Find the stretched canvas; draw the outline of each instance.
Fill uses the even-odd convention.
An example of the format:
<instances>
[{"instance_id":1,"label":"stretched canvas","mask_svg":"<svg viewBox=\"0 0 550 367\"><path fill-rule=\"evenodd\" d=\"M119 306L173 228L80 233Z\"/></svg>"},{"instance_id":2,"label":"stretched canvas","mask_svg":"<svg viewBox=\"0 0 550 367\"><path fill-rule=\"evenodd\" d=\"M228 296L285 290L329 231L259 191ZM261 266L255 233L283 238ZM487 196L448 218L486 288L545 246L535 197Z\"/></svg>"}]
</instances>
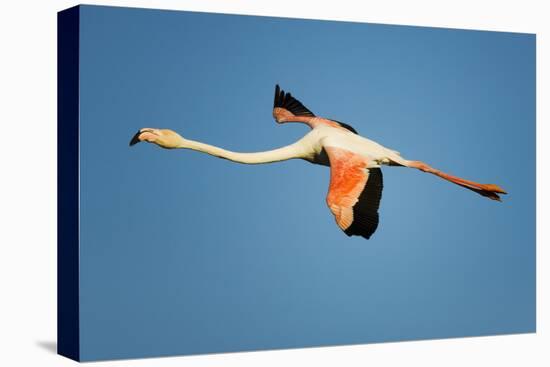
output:
<instances>
[{"instance_id":1,"label":"stretched canvas","mask_svg":"<svg viewBox=\"0 0 550 367\"><path fill-rule=\"evenodd\" d=\"M61 355L83 361L370 343L535 332L535 34L480 31L81 5L59 13L58 22L58 220L58 350Z\"/></svg>"}]
</instances>

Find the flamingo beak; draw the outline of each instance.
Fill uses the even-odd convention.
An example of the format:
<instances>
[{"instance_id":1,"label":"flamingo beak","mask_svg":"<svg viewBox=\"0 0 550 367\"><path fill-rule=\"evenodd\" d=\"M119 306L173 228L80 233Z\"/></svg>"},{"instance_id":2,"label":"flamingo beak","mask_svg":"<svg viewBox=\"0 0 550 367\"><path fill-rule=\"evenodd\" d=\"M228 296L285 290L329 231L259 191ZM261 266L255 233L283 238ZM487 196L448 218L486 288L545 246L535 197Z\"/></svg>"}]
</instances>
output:
<instances>
[{"instance_id":1,"label":"flamingo beak","mask_svg":"<svg viewBox=\"0 0 550 367\"><path fill-rule=\"evenodd\" d=\"M142 128L133 136L128 146L132 146L140 142L145 140L146 141L152 142L152 137L154 137L158 136L156 129L148 128Z\"/></svg>"},{"instance_id":2,"label":"flamingo beak","mask_svg":"<svg viewBox=\"0 0 550 367\"><path fill-rule=\"evenodd\" d=\"M134 136L133 136L129 143L129 146L133 146L141 141L139 138L140 134L142 133L140 129Z\"/></svg>"}]
</instances>

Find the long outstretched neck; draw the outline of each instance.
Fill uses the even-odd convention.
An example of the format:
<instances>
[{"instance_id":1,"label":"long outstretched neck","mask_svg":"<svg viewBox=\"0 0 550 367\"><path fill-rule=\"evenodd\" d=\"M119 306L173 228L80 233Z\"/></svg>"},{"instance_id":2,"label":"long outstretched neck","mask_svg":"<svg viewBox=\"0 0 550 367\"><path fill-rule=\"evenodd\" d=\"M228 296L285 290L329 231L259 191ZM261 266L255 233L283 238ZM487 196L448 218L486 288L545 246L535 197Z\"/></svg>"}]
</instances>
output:
<instances>
[{"instance_id":1,"label":"long outstretched neck","mask_svg":"<svg viewBox=\"0 0 550 367\"><path fill-rule=\"evenodd\" d=\"M275 162L304 157L304 149L300 146L299 142L273 150L249 153L235 152L204 143L187 139L186 138L178 148L183 149L189 149L205 153L210 155L229 160L234 162L246 164L259 164Z\"/></svg>"}]
</instances>

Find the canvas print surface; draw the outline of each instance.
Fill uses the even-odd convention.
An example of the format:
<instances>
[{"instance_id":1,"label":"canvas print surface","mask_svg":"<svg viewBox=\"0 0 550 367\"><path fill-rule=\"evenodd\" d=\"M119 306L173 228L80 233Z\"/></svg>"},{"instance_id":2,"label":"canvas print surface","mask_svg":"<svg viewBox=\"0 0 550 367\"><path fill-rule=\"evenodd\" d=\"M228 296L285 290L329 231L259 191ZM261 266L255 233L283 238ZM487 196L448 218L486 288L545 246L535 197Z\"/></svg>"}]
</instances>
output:
<instances>
[{"instance_id":1,"label":"canvas print surface","mask_svg":"<svg viewBox=\"0 0 550 367\"><path fill-rule=\"evenodd\" d=\"M535 332L535 35L526 34L92 6L81 6L59 13L59 353L81 361L305 347Z\"/></svg>"}]
</instances>

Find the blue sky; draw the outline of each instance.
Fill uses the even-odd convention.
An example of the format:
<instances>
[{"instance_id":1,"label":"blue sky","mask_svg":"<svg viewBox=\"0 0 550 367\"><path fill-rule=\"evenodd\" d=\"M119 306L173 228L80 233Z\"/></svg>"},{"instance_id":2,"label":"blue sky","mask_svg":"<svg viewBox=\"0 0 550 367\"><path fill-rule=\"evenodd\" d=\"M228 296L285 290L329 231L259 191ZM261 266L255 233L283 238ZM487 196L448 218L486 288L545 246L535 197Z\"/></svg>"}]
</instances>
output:
<instances>
[{"instance_id":1,"label":"blue sky","mask_svg":"<svg viewBox=\"0 0 550 367\"><path fill-rule=\"evenodd\" d=\"M81 122L81 358L98 359L281 348L527 332L535 330L535 35L489 32L85 6L81 8ZM419 159L445 171L480 182L497 183L511 193L499 204L435 177L405 168L383 168L385 186L380 209L380 225L371 240L343 235L325 204L330 170L300 160L257 166L239 165L192 151L170 151L143 144L129 149L128 141L139 127L172 128L188 138L239 151L261 151L291 143L308 131L299 124L277 125L271 116L273 90L277 82L317 114L349 123L363 135L399 152L408 159Z\"/></svg>"}]
</instances>

